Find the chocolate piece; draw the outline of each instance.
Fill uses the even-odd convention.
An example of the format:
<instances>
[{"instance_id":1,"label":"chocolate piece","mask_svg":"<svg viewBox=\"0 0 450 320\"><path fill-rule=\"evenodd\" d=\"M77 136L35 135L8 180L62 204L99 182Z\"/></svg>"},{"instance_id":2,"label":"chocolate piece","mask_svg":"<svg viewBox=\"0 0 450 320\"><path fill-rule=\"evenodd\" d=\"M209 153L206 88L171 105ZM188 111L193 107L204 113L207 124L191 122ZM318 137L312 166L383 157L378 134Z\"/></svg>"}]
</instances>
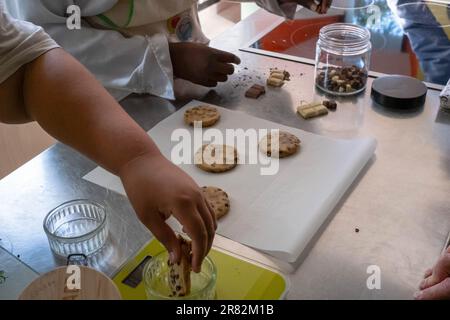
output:
<instances>
[{"instance_id":1,"label":"chocolate piece","mask_svg":"<svg viewBox=\"0 0 450 320\"><path fill-rule=\"evenodd\" d=\"M324 102L323 100L323 105L328 109L332 111L335 111L337 108L337 103L333 100L325 100Z\"/></svg>"},{"instance_id":2,"label":"chocolate piece","mask_svg":"<svg viewBox=\"0 0 450 320\"><path fill-rule=\"evenodd\" d=\"M284 81L280 79L269 77L271 78L267 79L267 85L268 85L276 87L280 87L284 85Z\"/></svg>"},{"instance_id":3,"label":"chocolate piece","mask_svg":"<svg viewBox=\"0 0 450 320\"><path fill-rule=\"evenodd\" d=\"M275 71L271 73L270 77L273 78L281 80L284 80L285 78L285 76L283 72L282 72Z\"/></svg>"},{"instance_id":4,"label":"chocolate piece","mask_svg":"<svg viewBox=\"0 0 450 320\"><path fill-rule=\"evenodd\" d=\"M251 88L247 90L245 94L245 97L256 99L261 95L261 92L259 90L252 88Z\"/></svg>"},{"instance_id":5,"label":"chocolate piece","mask_svg":"<svg viewBox=\"0 0 450 320\"><path fill-rule=\"evenodd\" d=\"M325 106L320 103L317 104L309 105L305 107L304 106L300 106L297 108L297 112L305 119L307 119L319 116L328 114L328 110Z\"/></svg>"},{"instance_id":6,"label":"chocolate piece","mask_svg":"<svg viewBox=\"0 0 450 320\"><path fill-rule=\"evenodd\" d=\"M245 94L246 97L255 99L259 98L262 94L265 94L265 87L257 84L255 84L247 90Z\"/></svg>"},{"instance_id":7,"label":"chocolate piece","mask_svg":"<svg viewBox=\"0 0 450 320\"><path fill-rule=\"evenodd\" d=\"M357 91L365 87L367 80L368 75L365 70L353 65L349 67L333 67L331 66L320 69L316 78L316 84L321 88L328 91L339 93L345 93L349 94L353 92Z\"/></svg>"},{"instance_id":8,"label":"chocolate piece","mask_svg":"<svg viewBox=\"0 0 450 320\"><path fill-rule=\"evenodd\" d=\"M255 84L251 87L256 89L260 91L261 91L262 94L265 94L266 90L265 92L265 87L261 85Z\"/></svg>"},{"instance_id":9,"label":"chocolate piece","mask_svg":"<svg viewBox=\"0 0 450 320\"><path fill-rule=\"evenodd\" d=\"M268 79L267 80L267 84L271 86L278 87L282 87L280 86L284 85L284 81L290 81L290 74L287 70L270 69L270 74Z\"/></svg>"}]
</instances>

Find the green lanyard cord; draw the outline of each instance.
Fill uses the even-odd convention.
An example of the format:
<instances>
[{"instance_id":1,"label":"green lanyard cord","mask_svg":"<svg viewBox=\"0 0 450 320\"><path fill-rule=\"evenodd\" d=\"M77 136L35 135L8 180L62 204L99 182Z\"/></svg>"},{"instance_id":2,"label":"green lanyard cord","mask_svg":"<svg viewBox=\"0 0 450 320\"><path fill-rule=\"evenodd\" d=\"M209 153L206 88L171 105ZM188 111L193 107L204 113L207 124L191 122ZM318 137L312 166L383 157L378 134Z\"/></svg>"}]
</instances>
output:
<instances>
[{"instance_id":1,"label":"green lanyard cord","mask_svg":"<svg viewBox=\"0 0 450 320\"><path fill-rule=\"evenodd\" d=\"M128 18L126 24L123 26L119 26L114 23L111 19L106 16L107 15L101 14L97 15L98 18L104 23L110 27L114 29L126 28L131 22L134 15L135 6L134 5L134 0L129 0L129 5Z\"/></svg>"}]
</instances>

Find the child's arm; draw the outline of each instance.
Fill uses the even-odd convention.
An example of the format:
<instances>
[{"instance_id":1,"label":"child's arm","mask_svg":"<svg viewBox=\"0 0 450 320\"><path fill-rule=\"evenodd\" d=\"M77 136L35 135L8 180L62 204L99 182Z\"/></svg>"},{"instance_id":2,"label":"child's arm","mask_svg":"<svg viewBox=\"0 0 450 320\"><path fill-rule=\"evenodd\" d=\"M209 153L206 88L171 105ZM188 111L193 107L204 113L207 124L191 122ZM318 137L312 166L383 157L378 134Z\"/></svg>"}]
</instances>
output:
<instances>
[{"instance_id":1,"label":"child's arm","mask_svg":"<svg viewBox=\"0 0 450 320\"><path fill-rule=\"evenodd\" d=\"M164 221L172 215L180 222L193 241L193 271L199 271L201 262L211 247L216 227L214 216L196 183L180 169L162 156L153 142L104 89L77 61L60 49L53 49L21 69L0 86L1 120L5 122L21 122L35 119L46 131L59 140L71 146L121 178L128 196L136 212L141 220L174 256L176 262L180 256L180 248L174 232Z\"/></svg>"}]
</instances>

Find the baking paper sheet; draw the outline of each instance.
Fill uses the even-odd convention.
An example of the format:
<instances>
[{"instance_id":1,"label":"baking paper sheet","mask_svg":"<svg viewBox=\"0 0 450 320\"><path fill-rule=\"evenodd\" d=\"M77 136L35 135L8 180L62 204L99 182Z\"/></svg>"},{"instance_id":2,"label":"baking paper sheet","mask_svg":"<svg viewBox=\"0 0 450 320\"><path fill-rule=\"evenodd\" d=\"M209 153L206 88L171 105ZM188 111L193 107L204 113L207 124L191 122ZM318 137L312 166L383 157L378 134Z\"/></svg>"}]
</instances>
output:
<instances>
[{"instance_id":1,"label":"baking paper sheet","mask_svg":"<svg viewBox=\"0 0 450 320\"><path fill-rule=\"evenodd\" d=\"M278 173L274 175L261 175L261 168L268 165L254 164L241 164L231 171L219 174L204 172L192 164L183 164L179 165L201 186L217 186L226 191L230 197L231 211L219 222L218 233L233 240L263 251L287 262L295 262L299 256L361 170L373 155L377 142L371 138L347 140L339 140L321 136L261 119L239 112L217 107L221 114L221 119L214 127L202 129L204 134L210 130L221 130L225 135L225 130L231 128L252 129L278 129L290 132L299 137L302 142L300 151L293 156L280 159ZM165 156L170 158L173 147L180 143L171 141L172 134L177 127L187 130L193 135L194 129L184 124L183 117L185 109L202 103L193 101L158 124L148 132ZM125 195L120 179L99 167L83 177L87 180ZM263 156L256 150L246 151L261 156L263 160L268 161L267 157ZM192 159L195 150L192 145Z\"/></svg>"}]
</instances>

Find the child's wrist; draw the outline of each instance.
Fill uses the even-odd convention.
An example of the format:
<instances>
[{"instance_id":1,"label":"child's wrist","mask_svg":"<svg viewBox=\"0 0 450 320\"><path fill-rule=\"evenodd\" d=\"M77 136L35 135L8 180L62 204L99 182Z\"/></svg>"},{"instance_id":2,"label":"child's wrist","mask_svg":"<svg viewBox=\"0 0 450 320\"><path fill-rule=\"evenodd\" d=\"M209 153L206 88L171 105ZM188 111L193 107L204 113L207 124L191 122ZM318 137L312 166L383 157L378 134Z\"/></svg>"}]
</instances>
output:
<instances>
[{"instance_id":1,"label":"child's wrist","mask_svg":"<svg viewBox=\"0 0 450 320\"><path fill-rule=\"evenodd\" d=\"M165 160L167 161L165 157L162 155L158 149L154 150L150 149L137 154L129 158L124 162L120 165L117 171L117 175L120 177L124 176L128 172L129 168L133 167L135 163L139 162L140 161L145 161L150 165L155 165L160 162Z\"/></svg>"}]
</instances>

